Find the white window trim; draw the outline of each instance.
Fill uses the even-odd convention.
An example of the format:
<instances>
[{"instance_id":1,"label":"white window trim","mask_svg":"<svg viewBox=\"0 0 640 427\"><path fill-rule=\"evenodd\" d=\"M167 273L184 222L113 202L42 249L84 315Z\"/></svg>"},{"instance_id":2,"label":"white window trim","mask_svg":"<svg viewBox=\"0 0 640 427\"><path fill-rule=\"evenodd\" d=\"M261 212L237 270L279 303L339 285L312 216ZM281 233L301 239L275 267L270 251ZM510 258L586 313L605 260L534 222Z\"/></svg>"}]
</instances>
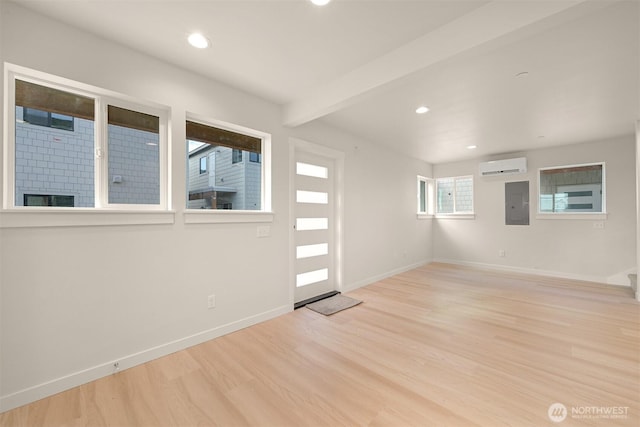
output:
<instances>
[{"instance_id":1,"label":"white window trim","mask_svg":"<svg viewBox=\"0 0 640 427\"><path fill-rule=\"evenodd\" d=\"M540 213L536 214L536 219L541 220L605 220L609 217L607 213L599 213L581 212L573 213L559 212L554 213Z\"/></svg>"},{"instance_id":2,"label":"white window trim","mask_svg":"<svg viewBox=\"0 0 640 427\"><path fill-rule=\"evenodd\" d=\"M556 166L550 167L538 168L537 173L537 183L538 187L537 202L537 208L536 219L543 220L606 220L608 217L606 201L606 167L605 162L594 162L588 163ZM546 170L563 169L568 168L588 166L592 166L596 165L602 165L602 212L540 212L540 190L541 186L540 177L541 171Z\"/></svg>"},{"instance_id":3,"label":"white window trim","mask_svg":"<svg viewBox=\"0 0 640 427\"><path fill-rule=\"evenodd\" d=\"M175 211L153 211L133 210L129 211L108 209L82 208L35 208L8 210L0 211L0 228L23 228L56 227L100 226L123 225L150 225L173 224L175 220Z\"/></svg>"},{"instance_id":4,"label":"white window trim","mask_svg":"<svg viewBox=\"0 0 640 427\"><path fill-rule=\"evenodd\" d=\"M448 213L450 214L436 214L435 217L437 219L459 219L463 220L470 219L472 220L476 218L476 217L475 213L464 213L452 214Z\"/></svg>"},{"instance_id":5,"label":"white window trim","mask_svg":"<svg viewBox=\"0 0 640 427\"><path fill-rule=\"evenodd\" d=\"M417 211L416 215L417 219L430 219L434 218L434 207L435 181L434 179L418 175L417 178ZM426 209L425 211L421 211L421 190L420 186L421 182L425 182L425 194L424 194Z\"/></svg>"},{"instance_id":6,"label":"white window trim","mask_svg":"<svg viewBox=\"0 0 640 427\"><path fill-rule=\"evenodd\" d=\"M211 209L191 209L185 208L184 215L184 222L188 224L240 223L251 223L272 222L274 217L272 210L271 151L271 134L227 122L209 118L201 115L187 112L186 120L192 121L219 128L255 137L262 140L261 152L262 156L261 179L261 210L233 210ZM185 138L185 148L188 152L188 143ZM184 203L186 207L186 199Z\"/></svg>"},{"instance_id":7,"label":"white window trim","mask_svg":"<svg viewBox=\"0 0 640 427\"><path fill-rule=\"evenodd\" d=\"M475 219L475 180L473 175L462 175L460 176L452 176L436 178L435 180L434 195L434 204L435 218L442 219ZM454 179L454 192L455 190L455 180L463 178L471 178L472 182L472 212L455 212L455 193L454 196L454 213L437 213L437 181L443 179Z\"/></svg>"},{"instance_id":8,"label":"white window trim","mask_svg":"<svg viewBox=\"0 0 640 427\"><path fill-rule=\"evenodd\" d=\"M9 63L5 63L4 72L4 106L3 161L3 198L0 213L0 228L27 227L70 226L136 224L170 224L174 222L175 211L170 210L171 202L169 191L169 155L171 151L168 125L169 107L151 102L139 100L122 94L57 76ZM24 207L15 205L15 125L15 83L16 79L55 88L95 99L96 104L95 131L95 150L100 149L102 158L95 158L95 207L87 208ZM160 176L160 204L153 205L108 204L108 176L102 171L108 155L107 150L108 143L102 125L106 117L105 113L107 104L153 114L160 118L160 156L159 160Z\"/></svg>"}]
</instances>

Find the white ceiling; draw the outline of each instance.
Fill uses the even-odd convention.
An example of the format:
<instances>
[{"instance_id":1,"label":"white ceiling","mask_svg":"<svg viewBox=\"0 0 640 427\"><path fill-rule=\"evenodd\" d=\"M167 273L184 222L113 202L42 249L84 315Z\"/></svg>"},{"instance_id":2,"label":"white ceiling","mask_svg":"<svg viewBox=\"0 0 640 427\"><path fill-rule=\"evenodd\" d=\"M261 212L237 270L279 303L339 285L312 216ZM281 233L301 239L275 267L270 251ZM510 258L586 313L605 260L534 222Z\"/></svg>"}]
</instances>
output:
<instances>
[{"instance_id":1,"label":"white ceiling","mask_svg":"<svg viewBox=\"0 0 640 427\"><path fill-rule=\"evenodd\" d=\"M395 0L334 0L325 7L314 6L307 0L73 0L13 0L26 7L282 105L284 123L293 127L317 119L401 152L434 163L601 139L634 133L634 121L640 119L640 5L639 1L532 0L467 1ZM208 50L196 50L186 45L186 35L195 30L203 32L213 43ZM419 116L414 111L422 103L432 110ZM467 150L468 145L478 145L477 150ZM524 78L515 75L528 72Z\"/></svg>"}]
</instances>

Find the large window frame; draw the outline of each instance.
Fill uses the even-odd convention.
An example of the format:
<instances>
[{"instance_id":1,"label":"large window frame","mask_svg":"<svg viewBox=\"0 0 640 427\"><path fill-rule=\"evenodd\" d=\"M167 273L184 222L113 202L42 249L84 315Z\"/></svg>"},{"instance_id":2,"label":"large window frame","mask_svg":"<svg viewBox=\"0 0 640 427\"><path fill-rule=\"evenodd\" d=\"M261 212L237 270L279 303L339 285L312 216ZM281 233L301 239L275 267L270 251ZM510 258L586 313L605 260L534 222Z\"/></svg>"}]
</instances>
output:
<instances>
[{"instance_id":1,"label":"large window frame","mask_svg":"<svg viewBox=\"0 0 640 427\"><path fill-rule=\"evenodd\" d=\"M170 140L168 130L169 107L151 102L143 101L104 89L6 62L4 71L5 93L4 102L3 167L4 171L3 178L2 214L4 227L74 225L172 223L174 219L170 209L169 180L169 164ZM93 139L94 155L94 194L95 202L93 207L79 207L21 206L16 204L16 80L92 99L94 103L94 135ZM109 106L155 116L159 122L158 153L159 199L157 204L121 204L109 202L109 186L107 114ZM114 218L115 212L125 214ZM160 214L150 216L145 214Z\"/></svg>"},{"instance_id":2,"label":"large window frame","mask_svg":"<svg viewBox=\"0 0 640 427\"><path fill-rule=\"evenodd\" d=\"M440 177L435 180L435 195L434 193L435 214L437 218L448 218L471 219L475 219L475 184L473 175L465 175L463 176L458 176ZM453 180L453 192L452 196L453 202L453 212L441 212L439 207L438 198L440 184L445 180ZM471 180L471 210L462 210L458 209L457 196L456 192L457 184L459 180Z\"/></svg>"},{"instance_id":3,"label":"large window frame","mask_svg":"<svg viewBox=\"0 0 640 427\"><path fill-rule=\"evenodd\" d=\"M196 224L217 223L249 223L272 222L274 217L272 210L271 152L271 134L243 126L215 119L199 114L187 112L185 121L216 128L260 139L261 177L261 204L259 210L204 209L193 209L185 208L184 219L186 223ZM188 134L185 140L185 155L188 159L189 149ZM188 189L186 195L188 200Z\"/></svg>"},{"instance_id":4,"label":"large window frame","mask_svg":"<svg viewBox=\"0 0 640 427\"><path fill-rule=\"evenodd\" d=\"M537 185L538 189L537 200L537 208L536 219L576 219L599 220L607 218L606 187L606 166L605 162L593 162L591 163L573 164L539 168L537 174ZM580 211L579 209L573 210L555 211L556 202L554 197L552 203L554 207L552 211L542 209L542 203L543 187L542 176L545 171L558 171L558 173L569 173L594 167L601 169L600 191L601 189L600 211ZM573 183L576 185L587 185L589 184Z\"/></svg>"}]
</instances>

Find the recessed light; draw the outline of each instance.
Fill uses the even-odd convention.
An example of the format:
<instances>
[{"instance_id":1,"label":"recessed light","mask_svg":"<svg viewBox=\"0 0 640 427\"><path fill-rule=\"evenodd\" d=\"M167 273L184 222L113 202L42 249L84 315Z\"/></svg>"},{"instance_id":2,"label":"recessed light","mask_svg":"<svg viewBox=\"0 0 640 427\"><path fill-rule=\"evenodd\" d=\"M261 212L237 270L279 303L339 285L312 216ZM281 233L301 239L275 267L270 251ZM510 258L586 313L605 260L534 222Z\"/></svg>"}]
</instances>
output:
<instances>
[{"instance_id":1,"label":"recessed light","mask_svg":"<svg viewBox=\"0 0 640 427\"><path fill-rule=\"evenodd\" d=\"M429 110L429 108L425 106L420 106L415 110L417 114L423 114L428 112Z\"/></svg>"},{"instance_id":2,"label":"recessed light","mask_svg":"<svg viewBox=\"0 0 640 427\"><path fill-rule=\"evenodd\" d=\"M321 6L327 5L330 1L331 0L311 0L311 1L314 5Z\"/></svg>"},{"instance_id":3,"label":"recessed light","mask_svg":"<svg viewBox=\"0 0 640 427\"><path fill-rule=\"evenodd\" d=\"M209 41L205 36L200 33L193 33L188 36L188 41L190 45L194 47L199 49L203 49L209 47Z\"/></svg>"},{"instance_id":4,"label":"recessed light","mask_svg":"<svg viewBox=\"0 0 640 427\"><path fill-rule=\"evenodd\" d=\"M476 149L478 147L475 145L470 145L466 147L467 149L472 150Z\"/></svg>"}]
</instances>

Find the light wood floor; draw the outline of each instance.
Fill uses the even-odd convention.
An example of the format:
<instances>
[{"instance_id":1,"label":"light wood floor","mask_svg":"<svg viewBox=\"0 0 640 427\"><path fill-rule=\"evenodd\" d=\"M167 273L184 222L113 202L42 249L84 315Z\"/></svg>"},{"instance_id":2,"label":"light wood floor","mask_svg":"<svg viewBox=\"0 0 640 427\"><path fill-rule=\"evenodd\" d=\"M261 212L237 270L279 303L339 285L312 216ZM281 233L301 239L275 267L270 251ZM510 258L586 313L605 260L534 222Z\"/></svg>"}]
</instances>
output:
<instances>
[{"instance_id":1,"label":"light wood floor","mask_svg":"<svg viewBox=\"0 0 640 427\"><path fill-rule=\"evenodd\" d=\"M433 264L372 284L347 295L365 300L363 304L328 317L303 309L0 415L1 426L171 426L186 425L318 426L359 425L382 426L451 426L640 425L640 304L633 300L630 288L514 274L483 271L441 264ZM573 407L584 412L586 407L627 407L626 419L572 418ZM570 413L565 421L554 425L547 416L550 404L563 403Z\"/></svg>"}]
</instances>

